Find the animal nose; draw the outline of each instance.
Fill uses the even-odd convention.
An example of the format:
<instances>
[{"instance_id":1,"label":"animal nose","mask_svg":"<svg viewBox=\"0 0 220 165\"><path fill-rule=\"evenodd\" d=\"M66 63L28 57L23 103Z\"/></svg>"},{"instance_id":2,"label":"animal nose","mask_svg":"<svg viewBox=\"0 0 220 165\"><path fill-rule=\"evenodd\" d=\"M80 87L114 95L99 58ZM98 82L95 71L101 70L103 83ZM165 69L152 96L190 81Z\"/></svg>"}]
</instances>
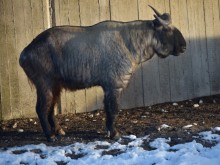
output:
<instances>
[{"instance_id":1,"label":"animal nose","mask_svg":"<svg viewBox=\"0 0 220 165\"><path fill-rule=\"evenodd\" d=\"M185 52L186 48L186 46L182 46L181 49L181 53Z\"/></svg>"}]
</instances>

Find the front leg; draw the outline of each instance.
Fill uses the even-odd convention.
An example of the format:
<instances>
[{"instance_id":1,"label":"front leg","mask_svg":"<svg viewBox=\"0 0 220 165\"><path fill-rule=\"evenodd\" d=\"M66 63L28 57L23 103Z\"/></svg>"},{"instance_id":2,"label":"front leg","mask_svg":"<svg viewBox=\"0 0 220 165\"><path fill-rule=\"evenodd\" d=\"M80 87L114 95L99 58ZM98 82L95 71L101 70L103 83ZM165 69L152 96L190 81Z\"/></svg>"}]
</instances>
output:
<instances>
[{"instance_id":1,"label":"front leg","mask_svg":"<svg viewBox=\"0 0 220 165\"><path fill-rule=\"evenodd\" d=\"M106 113L106 127L108 132L108 136L112 139L118 139L120 138L120 134L118 132L115 127L115 121L117 117L118 113L118 104L120 93L121 90L115 89L109 89L104 91L105 92L104 99L104 106Z\"/></svg>"}]
</instances>

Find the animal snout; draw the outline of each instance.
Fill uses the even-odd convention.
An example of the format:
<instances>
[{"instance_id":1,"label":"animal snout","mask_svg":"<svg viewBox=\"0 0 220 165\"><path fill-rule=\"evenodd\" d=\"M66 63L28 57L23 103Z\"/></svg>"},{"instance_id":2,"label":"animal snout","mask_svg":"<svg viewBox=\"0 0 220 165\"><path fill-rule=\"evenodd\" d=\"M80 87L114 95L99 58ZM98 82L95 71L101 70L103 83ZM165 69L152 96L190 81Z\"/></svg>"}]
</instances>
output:
<instances>
[{"instance_id":1,"label":"animal snout","mask_svg":"<svg viewBox=\"0 0 220 165\"><path fill-rule=\"evenodd\" d=\"M186 45L182 46L180 51L182 52L180 53L184 53L186 49L186 46L184 46Z\"/></svg>"}]
</instances>

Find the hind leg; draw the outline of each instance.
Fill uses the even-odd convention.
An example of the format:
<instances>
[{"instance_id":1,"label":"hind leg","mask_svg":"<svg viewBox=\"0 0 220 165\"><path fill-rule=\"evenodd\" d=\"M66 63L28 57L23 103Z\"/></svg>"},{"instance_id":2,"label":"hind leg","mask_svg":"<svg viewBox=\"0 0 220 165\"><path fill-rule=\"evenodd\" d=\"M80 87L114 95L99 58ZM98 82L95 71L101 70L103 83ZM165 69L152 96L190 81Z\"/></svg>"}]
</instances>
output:
<instances>
[{"instance_id":1,"label":"hind leg","mask_svg":"<svg viewBox=\"0 0 220 165\"><path fill-rule=\"evenodd\" d=\"M46 137L48 141L51 141L51 137L55 136L54 135L51 129L51 127L48 120L49 115L51 108L53 104L53 96L51 91L47 89L46 90L40 89L38 87L37 92L37 98L36 111L41 124L41 126Z\"/></svg>"},{"instance_id":2,"label":"hind leg","mask_svg":"<svg viewBox=\"0 0 220 165\"><path fill-rule=\"evenodd\" d=\"M54 110L54 105L57 104L57 100L59 100L56 98L59 98L59 94L58 97L54 92L53 103L50 109L50 111L48 116L48 120L51 127L51 129L55 135L62 136L66 135L65 134L65 133L57 121L55 117Z\"/></svg>"}]
</instances>

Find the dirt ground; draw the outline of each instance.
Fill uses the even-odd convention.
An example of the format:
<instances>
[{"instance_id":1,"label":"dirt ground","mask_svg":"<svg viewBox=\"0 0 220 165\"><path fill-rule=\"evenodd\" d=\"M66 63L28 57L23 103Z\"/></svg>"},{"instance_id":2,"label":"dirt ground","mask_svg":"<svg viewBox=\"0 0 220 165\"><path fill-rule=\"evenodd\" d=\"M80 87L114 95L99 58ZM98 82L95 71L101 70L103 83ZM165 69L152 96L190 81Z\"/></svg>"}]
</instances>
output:
<instances>
[{"instance_id":1,"label":"dirt ground","mask_svg":"<svg viewBox=\"0 0 220 165\"><path fill-rule=\"evenodd\" d=\"M150 139L154 139L158 137L171 138L171 145L185 142L189 142L193 140L199 140L194 137L198 136L198 132L209 130L214 127L220 126L220 95L215 95L217 96L206 97L174 103L166 103L145 107L126 110L120 110L117 122L117 128L123 136L130 135L135 135L138 137L149 135ZM45 143L52 146L65 145L71 144L75 142L87 142L99 140L106 140L111 142L111 140L107 138L105 128L105 114L103 110L99 110L89 113L74 114L58 115L57 117L59 122L66 133L66 136L62 138L60 142L48 143L46 140L42 132L38 118L24 119L19 119L0 122L0 147L6 148L13 146L19 146L27 144L34 144ZM166 128L162 127L163 123L171 127ZM145 144L144 149L150 149L149 145ZM205 146L213 145L206 142ZM124 139L124 143L126 143L126 139Z\"/></svg>"}]
</instances>

